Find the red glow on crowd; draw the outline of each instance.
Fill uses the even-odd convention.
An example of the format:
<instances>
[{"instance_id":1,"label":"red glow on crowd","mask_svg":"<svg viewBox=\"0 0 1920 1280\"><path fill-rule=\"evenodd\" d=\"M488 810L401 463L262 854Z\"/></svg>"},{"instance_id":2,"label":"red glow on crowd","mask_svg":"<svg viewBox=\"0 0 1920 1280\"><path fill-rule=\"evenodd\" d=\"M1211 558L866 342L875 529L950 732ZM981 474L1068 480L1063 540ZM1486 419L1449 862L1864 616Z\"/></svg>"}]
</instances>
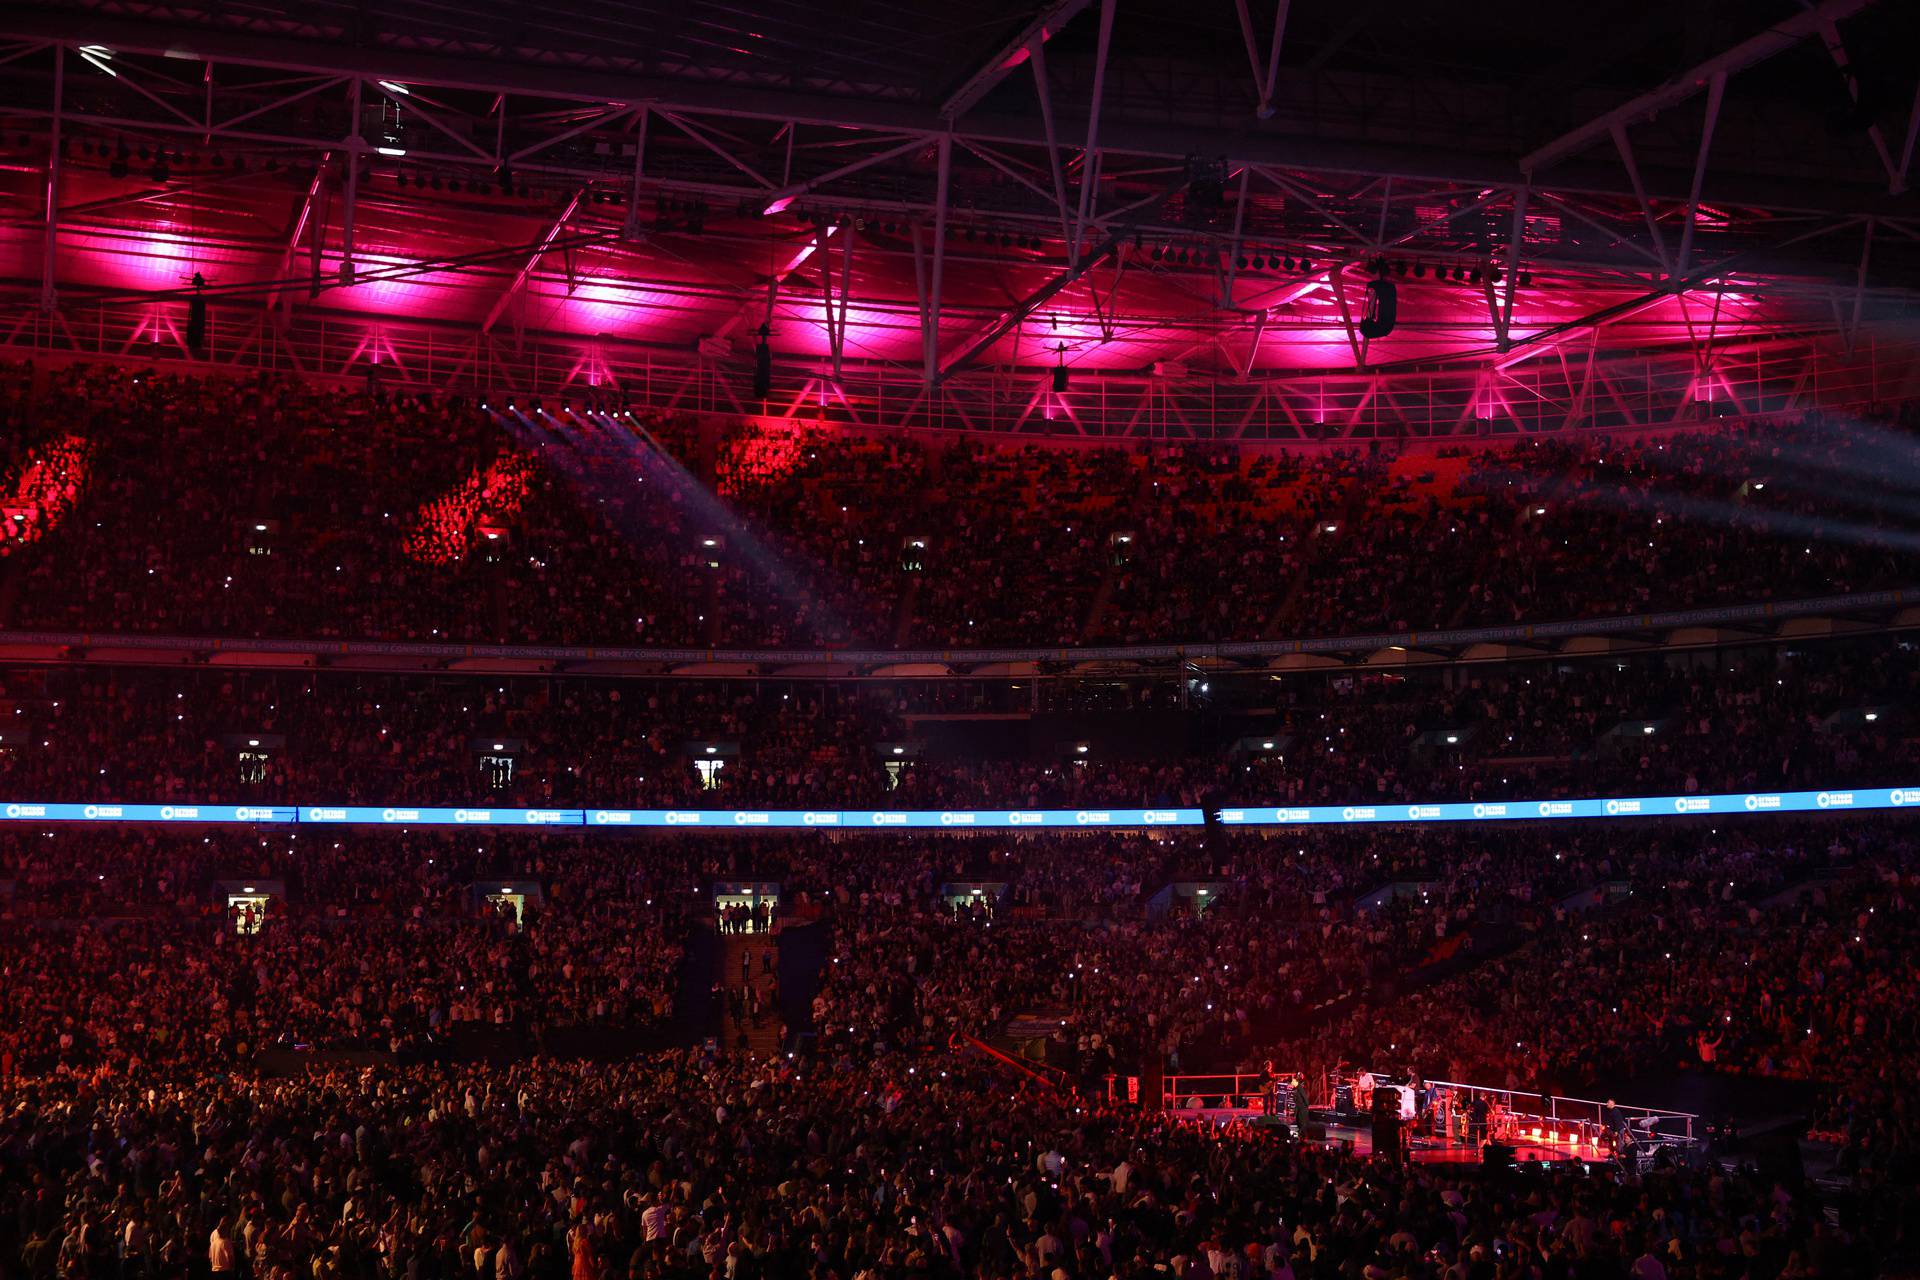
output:
<instances>
[{"instance_id":1,"label":"red glow on crowd","mask_svg":"<svg viewBox=\"0 0 1920 1280\"><path fill-rule=\"evenodd\" d=\"M804 455L803 430L798 424L787 422L759 422L728 443L723 449L716 465L717 489L724 496L731 496L790 475L799 467Z\"/></svg>"},{"instance_id":2,"label":"red glow on crowd","mask_svg":"<svg viewBox=\"0 0 1920 1280\"><path fill-rule=\"evenodd\" d=\"M451 565L463 559L472 545L483 518L493 528L518 514L527 494L534 461L522 454L502 455L484 470L477 469L457 487L423 505L405 544L406 555L424 564Z\"/></svg>"},{"instance_id":3,"label":"red glow on crowd","mask_svg":"<svg viewBox=\"0 0 1920 1280\"><path fill-rule=\"evenodd\" d=\"M79 436L66 435L49 445L31 451L20 470L0 497L0 555L10 554L13 545L35 542L54 526L73 505L87 480L92 444Z\"/></svg>"}]
</instances>

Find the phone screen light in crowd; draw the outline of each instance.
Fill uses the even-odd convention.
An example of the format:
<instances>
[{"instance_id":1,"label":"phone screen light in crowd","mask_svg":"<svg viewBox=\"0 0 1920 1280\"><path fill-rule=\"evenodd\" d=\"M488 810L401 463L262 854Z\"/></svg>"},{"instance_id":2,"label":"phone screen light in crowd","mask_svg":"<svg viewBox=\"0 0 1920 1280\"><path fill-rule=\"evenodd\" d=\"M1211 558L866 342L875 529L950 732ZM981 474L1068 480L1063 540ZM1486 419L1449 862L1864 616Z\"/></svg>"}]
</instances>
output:
<instances>
[{"instance_id":1,"label":"phone screen light in crowd","mask_svg":"<svg viewBox=\"0 0 1920 1280\"><path fill-rule=\"evenodd\" d=\"M1864 714L1864 720L1870 723L1878 720L1878 713L1870 711Z\"/></svg>"},{"instance_id":2,"label":"phone screen light in crowd","mask_svg":"<svg viewBox=\"0 0 1920 1280\"><path fill-rule=\"evenodd\" d=\"M493 744L492 749L496 751L504 750L504 744L497 742Z\"/></svg>"},{"instance_id":3,"label":"phone screen light in crowd","mask_svg":"<svg viewBox=\"0 0 1920 1280\"><path fill-rule=\"evenodd\" d=\"M256 523L254 527L256 532L257 531L263 532L267 530L267 525L264 523Z\"/></svg>"},{"instance_id":4,"label":"phone screen light in crowd","mask_svg":"<svg viewBox=\"0 0 1920 1280\"><path fill-rule=\"evenodd\" d=\"M1090 747L1086 744L1079 744L1076 748L1076 754L1088 754Z\"/></svg>"},{"instance_id":5,"label":"phone screen light in crowd","mask_svg":"<svg viewBox=\"0 0 1920 1280\"><path fill-rule=\"evenodd\" d=\"M260 740L256 738L248 738L248 745L251 747L258 747L260 744Z\"/></svg>"},{"instance_id":6,"label":"phone screen light in crowd","mask_svg":"<svg viewBox=\"0 0 1920 1280\"><path fill-rule=\"evenodd\" d=\"M897 756L904 755L904 747L896 746L893 749L892 753Z\"/></svg>"},{"instance_id":7,"label":"phone screen light in crowd","mask_svg":"<svg viewBox=\"0 0 1920 1280\"><path fill-rule=\"evenodd\" d=\"M1457 735L1450 734L1446 736L1446 742L1450 745L1457 744L1459 740Z\"/></svg>"},{"instance_id":8,"label":"phone screen light in crowd","mask_svg":"<svg viewBox=\"0 0 1920 1280\"><path fill-rule=\"evenodd\" d=\"M705 748L706 754L717 754L717 746L709 745Z\"/></svg>"},{"instance_id":9,"label":"phone screen light in crowd","mask_svg":"<svg viewBox=\"0 0 1920 1280\"><path fill-rule=\"evenodd\" d=\"M1331 534L1337 531L1338 525L1334 523L1330 523L1324 526L1324 532Z\"/></svg>"},{"instance_id":10,"label":"phone screen light in crowd","mask_svg":"<svg viewBox=\"0 0 1920 1280\"><path fill-rule=\"evenodd\" d=\"M1262 748L1266 750L1271 750L1275 749L1275 742L1271 740L1262 741Z\"/></svg>"},{"instance_id":11,"label":"phone screen light in crowd","mask_svg":"<svg viewBox=\"0 0 1920 1280\"><path fill-rule=\"evenodd\" d=\"M1642 728L1643 735L1652 735L1655 731L1655 727L1651 725L1643 725Z\"/></svg>"}]
</instances>

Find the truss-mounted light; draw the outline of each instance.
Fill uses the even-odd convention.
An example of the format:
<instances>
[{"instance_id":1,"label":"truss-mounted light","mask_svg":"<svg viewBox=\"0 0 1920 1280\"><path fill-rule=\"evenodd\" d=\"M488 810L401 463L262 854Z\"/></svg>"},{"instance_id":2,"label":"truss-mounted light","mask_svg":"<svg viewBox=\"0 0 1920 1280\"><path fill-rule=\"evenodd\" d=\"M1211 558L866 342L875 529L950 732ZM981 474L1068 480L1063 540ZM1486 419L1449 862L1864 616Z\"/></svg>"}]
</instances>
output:
<instances>
[{"instance_id":1,"label":"truss-mounted light","mask_svg":"<svg viewBox=\"0 0 1920 1280\"><path fill-rule=\"evenodd\" d=\"M387 157L403 157L408 153L405 147L382 145L375 148L376 154Z\"/></svg>"},{"instance_id":2,"label":"truss-mounted light","mask_svg":"<svg viewBox=\"0 0 1920 1280\"><path fill-rule=\"evenodd\" d=\"M112 50L107 46L94 44L77 47L76 52L90 65L116 79L118 74L110 64L113 54Z\"/></svg>"},{"instance_id":3,"label":"truss-mounted light","mask_svg":"<svg viewBox=\"0 0 1920 1280\"><path fill-rule=\"evenodd\" d=\"M376 82L379 88L391 94L399 96L410 96L410 89L402 84L387 80L380 80Z\"/></svg>"}]
</instances>

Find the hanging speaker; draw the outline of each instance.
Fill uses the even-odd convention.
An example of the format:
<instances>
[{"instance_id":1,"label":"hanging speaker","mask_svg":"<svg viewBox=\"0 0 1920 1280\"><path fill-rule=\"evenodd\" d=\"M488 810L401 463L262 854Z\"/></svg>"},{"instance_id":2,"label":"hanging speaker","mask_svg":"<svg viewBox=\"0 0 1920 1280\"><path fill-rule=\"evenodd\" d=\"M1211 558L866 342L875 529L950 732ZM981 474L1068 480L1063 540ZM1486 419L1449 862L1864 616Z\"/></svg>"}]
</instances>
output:
<instances>
[{"instance_id":1,"label":"hanging speaker","mask_svg":"<svg viewBox=\"0 0 1920 1280\"><path fill-rule=\"evenodd\" d=\"M1397 317L1397 287L1391 280L1377 279L1368 284L1364 310L1357 327L1361 336L1370 339L1383 338L1393 331Z\"/></svg>"},{"instance_id":2,"label":"hanging speaker","mask_svg":"<svg viewBox=\"0 0 1920 1280\"><path fill-rule=\"evenodd\" d=\"M767 327L763 325L760 331L760 337L755 347L752 391L755 398L765 400L770 395L772 370L770 349L767 339Z\"/></svg>"},{"instance_id":3,"label":"hanging speaker","mask_svg":"<svg viewBox=\"0 0 1920 1280\"><path fill-rule=\"evenodd\" d=\"M208 309L206 299L198 292L204 285L203 275L195 273L192 282L196 292L190 297L186 331L186 344L189 350L196 354L203 354L206 347L208 319Z\"/></svg>"}]
</instances>

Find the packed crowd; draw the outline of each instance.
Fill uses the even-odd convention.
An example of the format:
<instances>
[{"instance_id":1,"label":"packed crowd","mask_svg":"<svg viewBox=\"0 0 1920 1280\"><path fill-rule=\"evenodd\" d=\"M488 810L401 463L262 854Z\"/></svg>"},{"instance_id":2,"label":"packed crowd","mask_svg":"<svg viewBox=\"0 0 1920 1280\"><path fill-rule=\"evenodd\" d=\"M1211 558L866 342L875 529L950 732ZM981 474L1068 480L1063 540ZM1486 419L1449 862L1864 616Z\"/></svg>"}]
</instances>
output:
<instances>
[{"instance_id":1,"label":"packed crowd","mask_svg":"<svg viewBox=\"0 0 1920 1280\"><path fill-rule=\"evenodd\" d=\"M2 540L7 625L231 635L702 646L1063 644L1226 640L1561 619L1909 585L1893 477L1912 469L1915 446L1906 424L1808 415L1621 439L1393 454L1354 450L1306 454L1171 447L1149 451L853 437L790 424L708 422L563 402L506 405L320 390L294 382L170 376L122 367L75 365L56 370L12 366L0 383L8 429L0 488L48 491Z\"/></svg>"},{"instance_id":2,"label":"packed crowd","mask_svg":"<svg viewBox=\"0 0 1920 1280\"><path fill-rule=\"evenodd\" d=\"M1722 1280L1868 1276L1913 1253L1920 1124L1907 1076L1920 1052L1916 848L1894 814L1533 826L1008 834L599 832L5 824L0 831L0 1250L0 1280L762 1280L974 1276L998 1280ZM1581 615L1902 584L1897 477L1915 461L1906 425L1802 419L1610 441L1410 454L1135 451L832 437L805 425L728 425L569 403L485 405L106 368L0 368L0 491L18 499L0 531L0 607L8 624L306 636L686 644L975 644L1230 638ZM611 681L17 666L0 668L0 791L31 800L949 808L1390 801L1909 784L1914 671L1903 640L1869 637L1827 644L1423 671L995 682ZM1318 1076L1342 1063L1565 1091L1676 1070L1764 1075L1804 1086L1850 1186L1841 1199L1797 1177L1711 1168L1499 1174L1364 1162L1266 1130L1197 1126L1103 1100L1106 1073L1265 1063ZM951 1048L957 1032L1046 1063L1062 1088L1037 1087ZM713 895L737 881L776 886L779 906L727 915ZM769 1024L777 1051L743 1050Z\"/></svg>"},{"instance_id":3,"label":"packed crowd","mask_svg":"<svg viewBox=\"0 0 1920 1280\"><path fill-rule=\"evenodd\" d=\"M1564 1172L1502 1182L1441 1166L1388 1167L1293 1143L1274 1131L1212 1130L1033 1090L1016 1097L975 1069L891 1056L789 1065L672 1054L625 1066L532 1061L514 1066L340 1069L289 1079L194 1071L36 1080L11 1088L0 1122L0 1187L19 1207L0 1224L0 1252L28 1275L446 1277L483 1273L539 1279L888 1276L1285 1278L1603 1276L1864 1276L1899 1238L1859 1215L1829 1224L1811 1187L1749 1173L1669 1171L1595 1178Z\"/></svg>"},{"instance_id":4,"label":"packed crowd","mask_svg":"<svg viewBox=\"0 0 1920 1280\"><path fill-rule=\"evenodd\" d=\"M143 917L76 917L129 904L68 897L54 876L28 877L16 893L63 904L66 917L15 922L4 941L0 1063L0 1181L21 1211L0 1221L0 1254L25 1275L225 1273L451 1278L483 1265L507 1276L858 1275L1345 1277L1372 1269L1395 1279L1598 1275L1862 1275L1904 1246L1900 1170L1911 1169L1911 1118L1893 1095L1915 1021L1894 981L1913 964L1907 889L1873 878L1762 906L1817 873L1905 863L1897 828L1830 819L1724 833L1708 827L1343 833L1305 843L1278 833L1199 847L1120 833L1029 840L959 837L590 838L382 832L313 849L228 831L195 842L171 830L130 851L109 832L60 833L56 853L16 845L7 873L123 867L124 893L174 899ZM1873 1192L1830 1221L1813 1186L1715 1170L1589 1176L1570 1170L1507 1182L1440 1166L1385 1168L1253 1130L1203 1128L1038 1088L1010 1107L1009 1080L943 1051L951 1029L1055 1012L1079 1070L1162 1056L1172 1067L1284 1052L1306 1026L1322 1050L1425 1065L1435 1036L1476 1067L1540 1065L1493 1049L1519 1019L1577 1025L1595 1011L1566 1001L1610 989L1644 1018L1709 1022L1731 1007L1756 1025L1716 1034L1717 1065L1764 1070L1767 1036L1808 1019L1818 1030L1788 1068L1837 1085L1822 1120L1882 1141L1861 1158ZM834 907L810 1050L795 1059L662 1049L625 1064L536 1057L460 1065L444 1051L466 1021L508 1029L522 1046L542 1044L540 1019L602 1027L665 1013L673 944L694 922L707 878L753 875ZM1449 957L1449 940L1496 947L1502 925L1524 945L1416 998L1422 1009L1489 992L1485 1026L1401 1029L1368 1000ZM232 872L284 875L288 898L253 937L237 933L202 886ZM470 887L507 875L547 885L548 904L517 931ZM1215 884L1219 906L1148 915L1153 888L1184 876ZM941 895L949 879L1010 885L991 915L952 911ZM322 1058L291 1071L259 1049L382 1049L363 1065ZM1621 881L1634 893L1612 904L1570 905L1581 889ZM1617 951L1672 946L1671 966L1632 966ZM1595 957L1586 966L1541 962L1540 947ZM1723 913L1738 911L1751 939L1731 948ZM659 895L652 918L622 918L642 895ZM1765 980L1735 985L1742 962L1768 966ZM1581 1066L1624 1071L1631 1049ZM1583 1051L1571 1038L1553 1049L1562 1066ZM1594 1026L1584 1052L1617 1037Z\"/></svg>"},{"instance_id":5,"label":"packed crowd","mask_svg":"<svg viewBox=\"0 0 1920 1280\"><path fill-rule=\"evenodd\" d=\"M955 702L944 682L877 687L858 683L665 680L604 681L94 668L0 668L0 789L8 800L57 801L559 805L598 807L1047 807L1416 802L1584 794L1657 794L1905 784L1916 778L1907 717L1917 680L1904 642L1882 637L1823 645L1401 673L1297 673L1282 681L1215 676L1203 704L1181 713L1161 681L1142 677L1124 718L1060 681L1036 710L1024 689L978 686L976 700Z\"/></svg>"}]
</instances>

